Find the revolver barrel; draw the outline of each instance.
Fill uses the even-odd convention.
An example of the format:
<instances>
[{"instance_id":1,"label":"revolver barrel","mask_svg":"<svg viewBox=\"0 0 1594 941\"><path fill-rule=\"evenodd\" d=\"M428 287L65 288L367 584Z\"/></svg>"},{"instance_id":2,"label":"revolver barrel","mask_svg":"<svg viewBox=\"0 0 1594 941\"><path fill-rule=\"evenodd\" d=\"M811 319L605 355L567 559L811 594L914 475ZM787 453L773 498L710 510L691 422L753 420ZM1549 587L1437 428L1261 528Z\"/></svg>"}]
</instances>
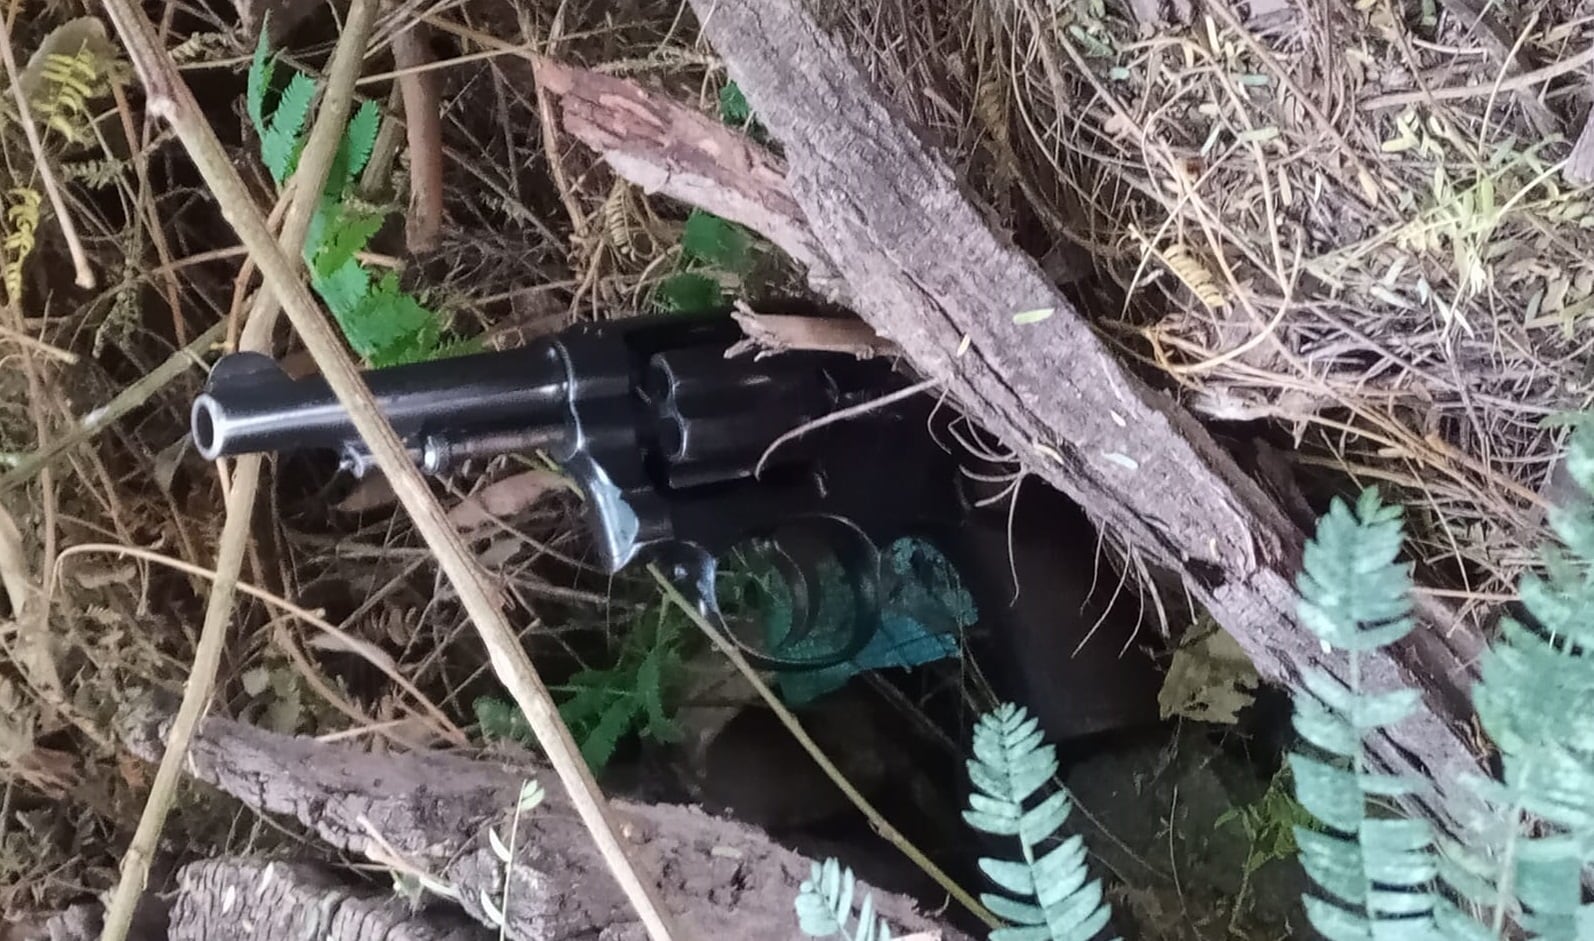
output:
<instances>
[{"instance_id":1,"label":"revolver barrel","mask_svg":"<svg viewBox=\"0 0 1594 941\"><path fill-rule=\"evenodd\" d=\"M531 436L545 440L558 436L567 424L567 372L556 352L543 343L531 347L381 369L364 374L380 409L423 464L442 464L479 450L473 443ZM226 356L215 365L208 387L192 404L191 433L200 454L207 459L270 451L359 448L360 439L348 415L323 378L290 379L271 358L254 352Z\"/></svg>"}]
</instances>

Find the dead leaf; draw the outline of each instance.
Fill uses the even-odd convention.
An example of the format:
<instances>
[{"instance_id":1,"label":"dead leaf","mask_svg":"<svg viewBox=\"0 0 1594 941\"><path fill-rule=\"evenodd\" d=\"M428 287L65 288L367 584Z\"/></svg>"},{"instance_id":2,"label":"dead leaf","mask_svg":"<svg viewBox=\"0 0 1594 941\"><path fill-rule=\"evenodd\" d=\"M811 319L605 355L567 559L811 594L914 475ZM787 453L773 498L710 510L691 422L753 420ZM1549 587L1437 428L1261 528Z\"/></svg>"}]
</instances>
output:
<instances>
[{"instance_id":1,"label":"dead leaf","mask_svg":"<svg viewBox=\"0 0 1594 941\"><path fill-rule=\"evenodd\" d=\"M572 489L572 484L564 477L551 471L533 470L511 476L495 482L463 500L448 511L447 515L450 522L463 531L471 531L499 519L511 517L532 506L548 492L559 489Z\"/></svg>"},{"instance_id":2,"label":"dead leaf","mask_svg":"<svg viewBox=\"0 0 1594 941\"><path fill-rule=\"evenodd\" d=\"M333 506L336 511L347 513L360 513L387 507L396 503L397 499L389 481L381 471L373 469L366 474L350 491L345 497Z\"/></svg>"},{"instance_id":3,"label":"dead leaf","mask_svg":"<svg viewBox=\"0 0 1594 941\"><path fill-rule=\"evenodd\" d=\"M1199 721L1227 724L1236 723L1239 712L1255 699L1251 692L1261 681L1256 669L1237 642L1225 631L1215 629L1198 640L1183 645L1175 652L1158 699L1163 719L1176 715Z\"/></svg>"}]
</instances>

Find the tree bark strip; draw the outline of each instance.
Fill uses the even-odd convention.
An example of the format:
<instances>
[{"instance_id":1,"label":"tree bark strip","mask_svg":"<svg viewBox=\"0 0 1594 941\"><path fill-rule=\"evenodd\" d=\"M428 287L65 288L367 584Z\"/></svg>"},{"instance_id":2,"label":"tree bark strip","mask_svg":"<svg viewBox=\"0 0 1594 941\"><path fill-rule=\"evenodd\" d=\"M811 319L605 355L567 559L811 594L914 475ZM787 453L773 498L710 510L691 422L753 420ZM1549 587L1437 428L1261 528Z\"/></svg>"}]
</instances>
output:
<instances>
[{"instance_id":1,"label":"tree bark strip","mask_svg":"<svg viewBox=\"0 0 1594 941\"><path fill-rule=\"evenodd\" d=\"M1026 467L1073 498L1104 526L1175 571L1271 679L1295 685L1302 670L1317 668L1344 675L1343 662L1327 656L1298 619L1295 581L1304 535L1181 406L1128 372L1030 258L995 231L944 160L910 127L842 46L819 28L797 0L691 0L704 30L764 124L786 147L788 185L823 253L845 279L855 308L881 335L898 343L921 372L940 380L967 413L1006 443ZM1450 827L1475 805L1459 778L1479 767L1464 739L1467 685L1480 643L1476 633L1437 605L1424 606L1425 626L1395 652L1363 658L1362 676L1372 689L1402 684L1424 690L1426 708L1373 744L1388 770L1424 775L1436 792L1418 801L1420 811ZM1015 323L1015 314L1050 310L1040 322Z\"/></svg>"},{"instance_id":2,"label":"tree bark strip","mask_svg":"<svg viewBox=\"0 0 1594 941\"><path fill-rule=\"evenodd\" d=\"M210 717L199 728L189 752L188 772L261 812L293 816L335 848L380 859L390 854L456 889L459 906L483 925L493 923L481 901L482 892L498 904L506 874L488 834L494 829L505 844L511 843L514 807L523 781L536 777L545 785L546 797L513 828L514 857L506 921L507 937L524 941L564 941L568 939L644 939L646 934L597 852L571 802L546 769L470 759L444 753L378 754L273 733L230 720ZM808 877L812 861L773 842L759 830L688 807L613 801L628 852L659 876L654 888L689 938L799 938L793 903L799 884ZM171 717L164 705L151 699L133 703L117 719L118 734L134 754L157 761ZM967 936L920 915L906 897L875 891L876 908L902 933L935 929L945 941L967 941ZM184 878L197 886L231 877L201 874L189 866ZM183 921L184 907L173 910L174 924ZM203 900L192 905L205 918Z\"/></svg>"}]
</instances>

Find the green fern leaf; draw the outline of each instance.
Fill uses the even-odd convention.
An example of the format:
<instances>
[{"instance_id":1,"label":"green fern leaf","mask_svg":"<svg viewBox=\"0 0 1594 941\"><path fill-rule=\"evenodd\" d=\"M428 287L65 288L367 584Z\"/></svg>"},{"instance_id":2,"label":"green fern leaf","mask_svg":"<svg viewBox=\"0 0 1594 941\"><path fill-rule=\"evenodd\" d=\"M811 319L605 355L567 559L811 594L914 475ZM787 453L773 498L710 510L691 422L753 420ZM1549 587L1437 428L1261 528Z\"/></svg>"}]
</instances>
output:
<instances>
[{"instance_id":1,"label":"green fern leaf","mask_svg":"<svg viewBox=\"0 0 1594 941\"><path fill-rule=\"evenodd\" d=\"M264 102L275 68L275 58L271 55L269 47L269 32L263 23L253 55L246 86L246 109L257 135L263 138L267 131L264 113Z\"/></svg>"},{"instance_id":2,"label":"green fern leaf","mask_svg":"<svg viewBox=\"0 0 1594 941\"><path fill-rule=\"evenodd\" d=\"M1304 570L1298 582L1302 596L1301 615L1303 623L1332 647L1348 651L1365 651L1388 645L1404 637L1412 629L1409 566L1396 563L1402 540L1399 507L1380 504L1376 490L1369 489L1361 496L1354 512L1340 499L1334 501L1304 553Z\"/></svg>"},{"instance_id":3,"label":"green fern leaf","mask_svg":"<svg viewBox=\"0 0 1594 941\"><path fill-rule=\"evenodd\" d=\"M381 119L380 110L374 101L365 101L357 108L340 140L326 183L326 191L329 196L338 197L349 188L368 161L380 129Z\"/></svg>"},{"instance_id":4,"label":"green fern leaf","mask_svg":"<svg viewBox=\"0 0 1594 941\"><path fill-rule=\"evenodd\" d=\"M800 929L806 936L818 938L840 937L849 941L891 941L892 935L886 920L875 915L872 894L866 893L859 908L855 927L848 928L854 922L853 901L856 885L852 869L842 867L836 859L828 858L822 863L814 863L809 878L800 886L794 902Z\"/></svg>"},{"instance_id":5,"label":"green fern leaf","mask_svg":"<svg viewBox=\"0 0 1594 941\"><path fill-rule=\"evenodd\" d=\"M362 331L358 337L351 331L362 330L356 324L362 316L362 308L368 303L371 290L369 273L356 262L350 261L326 275L319 275L312 267L311 284L340 324L354 349L364 358L369 347Z\"/></svg>"},{"instance_id":6,"label":"green fern leaf","mask_svg":"<svg viewBox=\"0 0 1594 941\"><path fill-rule=\"evenodd\" d=\"M1288 756L1297 796L1302 806L1315 817L1334 829L1344 832L1356 832L1364 816L1364 799L1357 786L1357 779L1354 773L1297 753Z\"/></svg>"},{"instance_id":7,"label":"green fern leaf","mask_svg":"<svg viewBox=\"0 0 1594 941\"><path fill-rule=\"evenodd\" d=\"M1346 905L1361 907L1366 901L1366 881L1359 849L1353 841L1306 827L1296 827L1294 832L1303 868L1319 887Z\"/></svg>"},{"instance_id":8,"label":"green fern leaf","mask_svg":"<svg viewBox=\"0 0 1594 941\"><path fill-rule=\"evenodd\" d=\"M1072 810L1071 797L1062 788L1029 807L1025 805L1057 772L1055 748L1045 744L1037 721L1016 705L1005 704L979 718L974 731L973 756L967 764L973 789L963 817L971 826L988 834L1018 837L1018 860L980 859L981 870L1007 895L985 893L980 900L996 915L1015 924L992 932L992 941L1089 941L1110 919L1110 909L1104 904L1100 882L1089 878L1082 838L1072 836L1042 855L1036 849L1057 834Z\"/></svg>"},{"instance_id":9,"label":"green fern leaf","mask_svg":"<svg viewBox=\"0 0 1594 941\"><path fill-rule=\"evenodd\" d=\"M261 144L262 159L275 182L280 185L290 176L296 164L302 144L302 134L316 89L313 81L302 73L295 73L282 93L272 114L269 129L262 135Z\"/></svg>"},{"instance_id":10,"label":"green fern leaf","mask_svg":"<svg viewBox=\"0 0 1594 941\"><path fill-rule=\"evenodd\" d=\"M335 221L321 236L314 262L315 270L324 278L353 260L356 253L363 250L382 225L384 220L379 216L368 214L349 214L339 211Z\"/></svg>"},{"instance_id":11,"label":"green fern leaf","mask_svg":"<svg viewBox=\"0 0 1594 941\"><path fill-rule=\"evenodd\" d=\"M621 739L631 727L636 713L635 701L630 697L619 697L607 706L592 727L580 741L581 752L589 767L596 773L606 767Z\"/></svg>"}]
</instances>

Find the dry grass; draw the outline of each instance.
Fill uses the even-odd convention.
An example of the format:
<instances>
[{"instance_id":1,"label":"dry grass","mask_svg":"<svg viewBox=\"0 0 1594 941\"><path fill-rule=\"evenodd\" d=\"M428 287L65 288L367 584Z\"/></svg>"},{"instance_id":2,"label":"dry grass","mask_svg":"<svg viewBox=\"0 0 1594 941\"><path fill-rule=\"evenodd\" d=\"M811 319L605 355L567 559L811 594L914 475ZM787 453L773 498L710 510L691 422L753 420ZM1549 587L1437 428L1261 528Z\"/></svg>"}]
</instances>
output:
<instances>
[{"instance_id":1,"label":"dry grass","mask_svg":"<svg viewBox=\"0 0 1594 941\"><path fill-rule=\"evenodd\" d=\"M1309 486L1383 482L1407 501L1433 578L1487 611L1530 562L1563 429L1545 421L1588 402L1584 316L1594 309L1594 202L1562 170L1586 102L1586 66L1538 84L1512 77L1581 56L1594 42L1594 24L1571 3L1495 6L1488 15L1523 67L1503 72L1496 35L1442 6L1432 24L1385 1L1297 0L1252 23L1227 5L1202 6L1177 23L1142 26L1127 9L1086 0L896 0L869 8L835 3L833 16L909 114L938 138L1017 240L1063 276L1104 333L1237 439L1260 435L1288 445ZM21 578L30 607L0 625L0 910L52 904L108 885L148 782L111 747L110 718L128 690L153 685L176 691L186 675L206 586L190 569L214 565L220 495L216 470L181 447L195 369L154 390L142 407L2 496L16 526L6 584ZM408 283L432 292L465 329L513 346L566 320L638 309L673 266L683 210L619 184L571 141L544 134L528 65L471 37L486 35L657 84L710 110L725 78L678 3L635 2L623 16L596 5L480 0L433 13L445 154L446 239L423 257L405 257L401 238L386 244ZM283 461L262 513L220 685L227 709L259 723L404 747L454 738L484 686L484 658L405 521L381 497L327 491L324 479ZM0 321L0 454L13 460L45 448L242 303L239 252L171 141L147 135L136 95L95 98L95 137L46 141L101 290L75 289L67 246L46 209L19 297ZM530 625L605 624L605 583L580 566L566 506L551 502L477 541ZM170 35L194 81L220 90L205 104L244 166L254 166L236 114L246 38L173 3ZM186 800L175 832L211 847L281 838ZM12 128L0 133L0 191L33 183L32 154ZM55 24L84 11L61 4L12 22L21 63ZM86 542L138 547L175 562L107 551L61 556ZM446 483L461 500L499 475L499 467ZM314 68L331 48L308 37L290 51ZM378 25L383 36L418 13L407 3ZM338 635L273 598L317 609ZM403 189L376 186L367 196L402 206ZM389 78L360 90L388 101Z\"/></svg>"},{"instance_id":2,"label":"dry grass","mask_svg":"<svg viewBox=\"0 0 1594 941\"><path fill-rule=\"evenodd\" d=\"M1445 7L1426 20L1416 4L1284 2L1237 7L1222 0L1184 10L1182 22L1141 24L1123 7L1086 0L970 0L964 4L885 5L851 27L903 104L965 156L965 170L1027 247L1051 260L1084 255L1094 276L1077 284L1081 307L1131 356L1172 383L1188 406L1241 439L1257 434L1291 446L1307 481L1381 483L1407 502L1429 577L1485 610L1512 588L1542 536L1551 470L1565 430L1556 420L1590 400L1584 319L1594 307L1594 209L1587 188L1568 181L1566 161L1586 110L1594 23L1574 4L1494 5L1482 25ZM1503 69L1496 34L1510 37L1513 69Z\"/></svg>"}]
</instances>

